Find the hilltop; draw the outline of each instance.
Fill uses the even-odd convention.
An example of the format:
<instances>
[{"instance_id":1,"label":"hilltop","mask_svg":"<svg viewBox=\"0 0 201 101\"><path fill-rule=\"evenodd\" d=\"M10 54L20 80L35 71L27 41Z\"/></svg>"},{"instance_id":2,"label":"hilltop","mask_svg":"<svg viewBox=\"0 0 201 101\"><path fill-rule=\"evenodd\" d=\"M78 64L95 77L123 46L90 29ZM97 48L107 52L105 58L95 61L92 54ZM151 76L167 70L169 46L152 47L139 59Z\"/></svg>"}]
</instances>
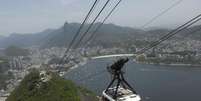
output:
<instances>
[{"instance_id":1,"label":"hilltop","mask_svg":"<svg viewBox=\"0 0 201 101\"><path fill-rule=\"evenodd\" d=\"M11 94L7 99L6 101L98 101L97 97L92 93L84 88L80 87L77 87L72 81L66 80L65 80L62 78L53 73L49 72L41 71L43 72L38 72L37 70L33 70L30 74L25 77L20 84Z\"/></svg>"}]
</instances>

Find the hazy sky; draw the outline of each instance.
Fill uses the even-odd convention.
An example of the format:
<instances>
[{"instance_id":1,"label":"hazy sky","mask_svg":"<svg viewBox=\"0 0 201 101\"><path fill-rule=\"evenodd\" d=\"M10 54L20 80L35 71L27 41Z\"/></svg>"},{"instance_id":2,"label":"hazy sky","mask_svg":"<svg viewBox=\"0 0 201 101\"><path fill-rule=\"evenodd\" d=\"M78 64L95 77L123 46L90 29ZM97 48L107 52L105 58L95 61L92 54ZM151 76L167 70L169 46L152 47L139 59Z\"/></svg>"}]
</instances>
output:
<instances>
[{"instance_id":1,"label":"hazy sky","mask_svg":"<svg viewBox=\"0 0 201 101\"><path fill-rule=\"evenodd\" d=\"M88 11L94 0L0 0L0 35L7 35L14 32L21 33L30 33L39 32L45 29L50 28L57 28L63 25L64 21L73 22L81 22ZM169 7L173 4L179 0L123 0L122 4L118 8L115 12L113 16L106 23L114 23L119 25L135 27L139 27L161 12ZM198 15L201 11L201 0L184 0L182 3L169 11L147 27L160 26L167 27L171 27L180 24L184 23L192 17ZM112 0L111 5L118 0ZM105 2L107 0L101 0L101 2Z\"/></svg>"}]
</instances>

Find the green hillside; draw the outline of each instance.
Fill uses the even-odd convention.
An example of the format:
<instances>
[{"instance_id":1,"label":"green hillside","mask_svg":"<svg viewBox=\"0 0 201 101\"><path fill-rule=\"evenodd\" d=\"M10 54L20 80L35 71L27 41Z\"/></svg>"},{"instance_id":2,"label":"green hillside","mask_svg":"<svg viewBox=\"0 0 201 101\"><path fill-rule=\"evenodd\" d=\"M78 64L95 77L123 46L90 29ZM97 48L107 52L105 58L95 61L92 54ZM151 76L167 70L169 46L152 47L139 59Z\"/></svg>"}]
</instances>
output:
<instances>
[{"instance_id":1,"label":"green hillside","mask_svg":"<svg viewBox=\"0 0 201 101\"><path fill-rule=\"evenodd\" d=\"M51 79L49 81L45 82L41 82L41 76L40 76L38 71L35 70L25 77L23 81L21 83L11 94L6 101L88 101L83 99L91 99L91 101L95 101L97 100L96 96L86 90L84 90L81 88L76 86L73 82L66 80L63 79L56 75L52 73L48 74L51 75ZM84 95L89 95L87 96ZM89 98L86 98L87 97Z\"/></svg>"}]
</instances>

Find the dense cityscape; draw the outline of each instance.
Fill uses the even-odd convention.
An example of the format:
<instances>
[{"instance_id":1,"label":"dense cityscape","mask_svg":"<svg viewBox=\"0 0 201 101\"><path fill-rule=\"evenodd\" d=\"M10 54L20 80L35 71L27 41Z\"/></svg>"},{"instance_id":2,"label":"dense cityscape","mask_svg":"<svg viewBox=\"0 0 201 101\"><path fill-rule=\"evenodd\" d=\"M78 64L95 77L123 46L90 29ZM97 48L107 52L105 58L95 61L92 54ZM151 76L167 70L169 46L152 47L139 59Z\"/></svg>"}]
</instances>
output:
<instances>
[{"instance_id":1,"label":"dense cityscape","mask_svg":"<svg viewBox=\"0 0 201 101\"><path fill-rule=\"evenodd\" d=\"M9 0L2 0L0 3L0 80L0 101L201 101L200 93L201 77L201 8L199 0L155 0L151 1L143 0L47 0L19 0L15 1Z\"/></svg>"},{"instance_id":2,"label":"dense cityscape","mask_svg":"<svg viewBox=\"0 0 201 101\"><path fill-rule=\"evenodd\" d=\"M60 68L63 72L60 72L60 76L64 75L69 69L73 69L74 68L79 66L77 65L84 65L87 61L89 59L92 57L111 54L125 54L129 53L134 54L139 50L141 49L136 46L137 45L131 45L134 47L121 47L105 48L101 46L94 47L90 47L83 49L80 48L75 50L71 50L71 52L68 64L63 64L59 69L59 65L60 59L65 50L65 48L53 47L51 48L41 49L37 47L32 47L25 49L20 49L19 47L11 46L6 49L2 49L1 52L1 57L7 58L4 60L3 58L0 62L3 69L5 65L6 63L7 60L9 69L2 71L1 76L2 74L6 75L10 75L9 78L5 78L2 82L6 85L1 85L0 96L1 94L1 99L5 99L9 94L10 92L14 90L16 86L20 83L23 78L28 74L31 69L35 68L41 70L50 70L54 72L58 72ZM177 42L168 46L168 44L172 43L170 40L168 43L164 43L166 44L166 48L160 49L155 48L145 54L141 55L137 57L133 56L133 61L140 63L150 64L167 65L183 65L200 66L201 64L201 53L199 50L201 43L200 41L196 41L190 40L189 41L185 41ZM25 52L23 53L18 53L19 50ZM165 45L161 45L162 48ZM16 51L11 51L14 50Z\"/></svg>"}]
</instances>

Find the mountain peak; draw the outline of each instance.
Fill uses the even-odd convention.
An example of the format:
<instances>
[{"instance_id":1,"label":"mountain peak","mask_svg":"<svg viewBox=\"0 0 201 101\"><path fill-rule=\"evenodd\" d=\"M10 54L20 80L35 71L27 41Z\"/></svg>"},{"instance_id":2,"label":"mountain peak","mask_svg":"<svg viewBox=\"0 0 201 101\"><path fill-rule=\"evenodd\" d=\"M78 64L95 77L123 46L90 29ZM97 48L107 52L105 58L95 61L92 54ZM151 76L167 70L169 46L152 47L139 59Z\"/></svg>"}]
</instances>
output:
<instances>
[{"instance_id":1,"label":"mountain peak","mask_svg":"<svg viewBox=\"0 0 201 101\"><path fill-rule=\"evenodd\" d=\"M67 21L64 23L64 27L67 27L69 24Z\"/></svg>"}]
</instances>

